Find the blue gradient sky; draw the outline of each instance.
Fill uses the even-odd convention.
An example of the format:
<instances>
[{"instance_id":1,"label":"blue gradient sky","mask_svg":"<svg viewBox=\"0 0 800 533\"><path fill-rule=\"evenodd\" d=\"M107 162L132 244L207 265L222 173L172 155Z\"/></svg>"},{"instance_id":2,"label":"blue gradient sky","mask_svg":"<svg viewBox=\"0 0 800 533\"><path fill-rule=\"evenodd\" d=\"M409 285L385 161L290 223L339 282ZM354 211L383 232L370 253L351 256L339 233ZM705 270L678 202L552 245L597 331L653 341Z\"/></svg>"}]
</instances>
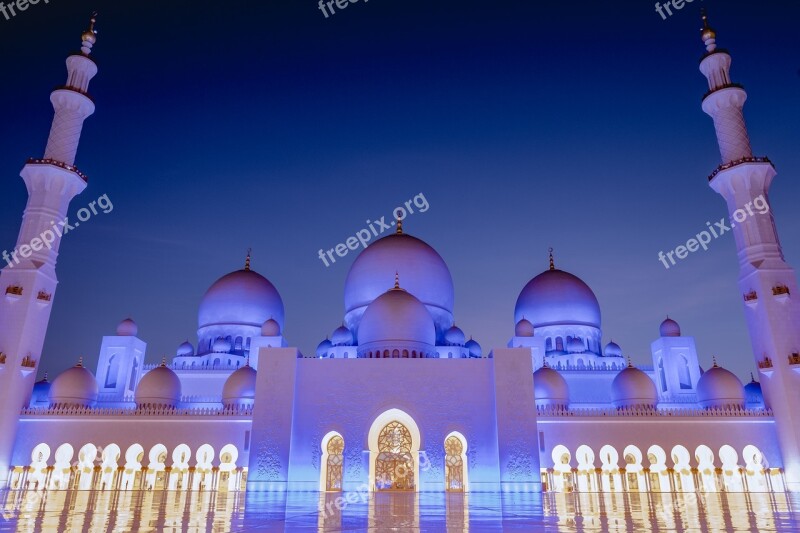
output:
<instances>
[{"instance_id":1,"label":"blue gradient sky","mask_svg":"<svg viewBox=\"0 0 800 533\"><path fill-rule=\"evenodd\" d=\"M95 54L101 71L90 87L99 109L86 123L77 163L90 177L90 187L72 203L71 213L104 193L111 197L115 211L91 220L65 238L59 263L60 280L41 368L55 374L84 356L94 370L102 334L113 334L117 321L131 315L138 323L152 363L187 339L196 342L196 309L204 290L218 277L243 265L246 248L253 246L253 268L272 280L285 298L288 341L308 353L341 322L343 282L355 254L325 269L316 250L331 247L419 192L426 194L431 210L407 220L406 230L432 244L448 262L456 284L456 322L486 348L504 345L513 332L513 305L524 283L547 267L547 247L555 247L557 266L578 275L592 287L601 301L605 342L612 337L636 363L651 364L649 346L667 312L697 341L702 366L709 366L712 356L747 380L753 361L736 282L738 273L733 236L727 235L668 271L657 261L657 251L673 249L725 214L724 202L708 187L706 177L720 161L712 124L699 105L707 86L697 67L701 54L699 6L708 6L721 45L733 53L733 78L750 92L746 112L755 153L771 157L780 171L770 196L788 261L800 266L800 153L797 148L800 119L800 3L787 1L696 1L664 22L649 1L583 2L370 0L324 19L313 0L220 2L72 1L37 5L0 25L4 83L0 85L3 119L0 124L0 248L13 248L27 194L18 172L27 157L42 155L51 119L49 89L65 81L64 57L77 46L89 11L101 10Z\"/></svg>"}]
</instances>

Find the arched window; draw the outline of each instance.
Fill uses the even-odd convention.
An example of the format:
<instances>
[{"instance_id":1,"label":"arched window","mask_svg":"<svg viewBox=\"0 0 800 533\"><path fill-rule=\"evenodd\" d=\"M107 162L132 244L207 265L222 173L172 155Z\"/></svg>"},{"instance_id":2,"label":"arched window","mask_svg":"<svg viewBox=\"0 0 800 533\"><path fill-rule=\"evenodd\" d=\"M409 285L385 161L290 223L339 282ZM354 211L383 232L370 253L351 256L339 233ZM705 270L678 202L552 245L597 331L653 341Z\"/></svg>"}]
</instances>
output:
<instances>
[{"instance_id":1,"label":"arched window","mask_svg":"<svg viewBox=\"0 0 800 533\"><path fill-rule=\"evenodd\" d=\"M398 349L394 349L392 353L392 358L399 358L400 356L400 352Z\"/></svg>"},{"instance_id":2,"label":"arched window","mask_svg":"<svg viewBox=\"0 0 800 533\"><path fill-rule=\"evenodd\" d=\"M681 355L678 360L679 369L678 370L679 374L679 378L680 388L685 390L692 388L690 372L688 361L685 356Z\"/></svg>"},{"instance_id":3,"label":"arched window","mask_svg":"<svg viewBox=\"0 0 800 533\"><path fill-rule=\"evenodd\" d=\"M548 337L546 340L546 351L552 351L552 338Z\"/></svg>"},{"instance_id":4,"label":"arched window","mask_svg":"<svg viewBox=\"0 0 800 533\"><path fill-rule=\"evenodd\" d=\"M667 385L664 366L663 359L660 358L658 364L661 388L662 392L667 392Z\"/></svg>"},{"instance_id":5,"label":"arched window","mask_svg":"<svg viewBox=\"0 0 800 533\"><path fill-rule=\"evenodd\" d=\"M375 466L375 486L378 491L403 491L415 489L414 470L414 459L411 454L412 446L412 438L409 429L397 420L387 424L381 431L378 438L378 454Z\"/></svg>"},{"instance_id":6,"label":"arched window","mask_svg":"<svg viewBox=\"0 0 800 533\"><path fill-rule=\"evenodd\" d=\"M138 368L138 360L134 357L131 364L131 372L128 387L129 391L134 391L136 386L136 376Z\"/></svg>"},{"instance_id":7,"label":"arched window","mask_svg":"<svg viewBox=\"0 0 800 533\"><path fill-rule=\"evenodd\" d=\"M326 448L327 453L326 466L326 491L342 491L343 467L343 456L344 442L342 436L335 435L329 439Z\"/></svg>"},{"instance_id":8,"label":"arched window","mask_svg":"<svg viewBox=\"0 0 800 533\"><path fill-rule=\"evenodd\" d=\"M446 482L445 489L449 492L464 492L464 474L463 445L460 439L456 435L451 435L445 441L445 478Z\"/></svg>"},{"instance_id":9,"label":"arched window","mask_svg":"<svg viewBox=\"0 0 800 533\"><path fill-rule=\"evenodd\" d=\"M409 356L409 351L407 350L403 350L402 357L404 358L408 358Z\"/></svg>"},{"instance_id":10,"label":"arched window","mask_svg":"<svg viewBox=\"0 0 800 533\"><path fill-rule=\"evenodd\" d=\"M564 351L564 345L563 340L561 337L557 337L556 340L556 351Z\"/></svg>"},{"instance_id":11,"label":"arched window","mask_svg":"<svg viewBox=\"0 0 800 533\"><path fill-rule=\"evenodd\" d=\"M109 362L107 368L106 378L104 386L106 388L116 388L117 384L117 377L119 373L119 357L116 353L110 357Z\"/></svg>"}]
</instances>

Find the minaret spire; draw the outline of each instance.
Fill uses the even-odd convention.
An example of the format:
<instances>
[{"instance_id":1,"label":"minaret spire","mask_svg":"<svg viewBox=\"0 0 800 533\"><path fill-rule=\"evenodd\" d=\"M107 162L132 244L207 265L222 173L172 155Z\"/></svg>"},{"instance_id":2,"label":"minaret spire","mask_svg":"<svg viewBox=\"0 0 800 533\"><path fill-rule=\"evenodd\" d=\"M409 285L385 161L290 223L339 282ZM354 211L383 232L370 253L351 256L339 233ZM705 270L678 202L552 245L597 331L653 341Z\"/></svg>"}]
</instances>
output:
<instances>
[{"instance_id":1,"label":"minaret spire","mask_svg":"<svg viewBox=\"0 0 800 533\"><path fill-rule=\"evenodd\" d=\"M703 111L712 117L723 163L709 176L709 185L725 199L729 215L728 224L735 237L739 262L739 290L742 298L754 356L757 364L766 406L772 410L787 484L791 491L800 490L800 411L795 408L800 402L800 377L791 366L792 355L800 346L800 304L795 297L799 292L795 271L785 261L769 201L769 189L776 172L768 158L753 156L742 109L748 96L743 87L730 81L731 55L716 46L716 35L704 12L702 37L706 50L699 67L707 79L709 87L702 104Z\"/></svg>"},{"instance_id":2,"label":"minaret spire","mask_svg":"<svg viewBox=\"0 0 800 533\"><path fill-rule=\"evenodd\" d=\"M68 74L66 83L52 92L49 98L55 111L44 155L41 159L29 159L20 173L29 193L15 249L3 257L5 264L0 274L0 289L8 295L0 301L0 323L7 327L0 328L0 346L6 355L6 371L0 373L0 486L4 486L8 478L10 460L16 438L20 410L29 404L57 286L56 265L70 201L87 187L87 179L74 165L84 120L95 111L95 105L88 95L89 82L97 73L97 66L89 55L96 41L95 20L93 15L89 27L82 35L82 51L69 56L66 61Z\"/></svg>"},{"instance_id":3,"label":"minaret spire","mask_svg":"<svg viewBox=\"0 0 800 533\"><path fill-rule=\"evenodd\" d=\"M244 270L246 271L250 271L251 269L251 254L252 248L248 248L248 249L246 257Z\"/></svg>"},{"instance_id":4,"label":"minaret spire","mask_svg":"<svg viewBox=\"0 0 800 533\"><path fill-rule=\"evenodd\" d=\"M549 254L549 270L555 270L554 259L553 253L554 251L552 247L548 248Z\"/></svg>"}]
</instances>

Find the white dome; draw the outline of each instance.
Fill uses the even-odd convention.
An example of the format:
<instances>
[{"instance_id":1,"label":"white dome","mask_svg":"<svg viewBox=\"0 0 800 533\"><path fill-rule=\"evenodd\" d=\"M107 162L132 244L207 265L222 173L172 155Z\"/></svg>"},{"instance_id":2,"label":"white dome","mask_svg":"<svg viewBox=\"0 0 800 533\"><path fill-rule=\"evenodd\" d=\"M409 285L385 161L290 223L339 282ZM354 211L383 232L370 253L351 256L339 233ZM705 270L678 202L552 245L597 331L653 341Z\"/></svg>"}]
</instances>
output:
<instances>
[{"instance_id":1,"label":"white dome","mask_svg":"<svg viewBox=\"0 0 800 533\"><path fill-rule=\"evenodd\" d=\"M745 400L745 393L743 385L739 378L729 371L715 364L709 370L702 374L697 385L697 395L700 406L706 408L743 407Z\"/></svg>"},{"instance_id":2,"label":"white dome","mask_svg":"<svg viewBox=\"0 0 800 533\"><path fill-rule=\"evenodd\" d=\"M182 389L180 380L173 370L163 364L147 372L142 378L136 388L134 398L137 406L177 407L181 398Z\"/></svg>"},{"instance_id":3,"label":"white dome","mask_svg":"<svg viewBox=\"0 0 800 533\"><path fill-rule=\"evenodd\" d=\"M232 347L231 342L224 338L220 337L213 342L212 351L215 353L230 353Z\"/></svg>"},{"instance_id":4,"label":"white dome","mask_svg":"<svg viewBox=\"0 0 800 533\"><path fill-rule=\"evenodd\" d=\"M93 406L97 400L99 389L95 376L80 363L79 364L62 372L54 381L51 386L49 392L49 397L51 405L65 405L87 407Z\"/></svg>"},{"instance_id":5,"label":"white dome","mask_svg":"<svg viewBox=\"0 0 800 533\"><path fill-rule=\"evenodd\" d=\"M612 397L615 407L634 407L634 406L651 408L656 406L658 399L657 390L654 382L646 373L632 366L631 365L619 372L612 383Z\"/></svg>"},{"instance_id":6,"label":"white dome","mask_svg":"<svg viewBox=\"0 0 800 533\"><path fill-rule=\"evenodd\" d=\"M238 405L253 405L255 398L257 371L248 365L247 365L236 370L229 376L224 385L222 399L223 403L226 407Z\"/></svg>"},{"instance_id":7,"label":"white dome","mask_svg":"<svg viewBox=\"0 0 800 533\"><path fill-rule=\"evenodd\" d=\"M612 341L607 344L604 349L603 354L606 357L622 357L622 351L620 346L612 340Z\"/></svg>"},{"instance_id":8,"label":"white dome","mask_svg":"<svg viewBox=\"0 0 800 533\"><path fill-rule=\"evenodd\" d=\"M333 346L350 346L354 345L354 338L352 332L346 327L343 325L334 330L331 336L331 342Z\"/></svg>"},{"instance_id":9,"label":"white dome","mask_svg":"<svg viewBox=\"0 0 800 533\"><path fill-rule=\"evenodd\" d=\"M186 341L179 346L176 351L176 356L190 356L194 355L194 347L190 342Z\"/></svg>"},{"instance_id":10,"label":"white dome","mask_svg":"<svg viewBox=\"0 0 800 533\"><path fill-rule=\"evenodd\" d=\"M661 337L681 337L681 330L679 324L675 321L669 318L667 318L661 323L659 328Z\"/></svg>"},{"instance_id":11,"label":"white dome","mask_svg":"<svg viewBox=\"0 0 800 533\"><path fill-rule=\"evenodd\" d=\"M363 316L360 327L360 347L367 347L371 344L377 343L384 345L411 343L422 345L429 349L434 346L436 341L434 321L426 308L415 296L403 289L396 288L386 292L369 305Z\"/></svg>"},{"instance_id":12,"label":"white dome","mask_svg":"<svg viewBox=\"0 0 800 533\"><path fill-rule=\"evenodd\" d=\"M482 349L479 343L471 338L465 344L465 348L468 350L470 357L477 358L482 358Z\"/></svg>"},{"instance_id":13,"label":"white dome","mask_svg":"<svg viewBox=\"0 0 800 533\"><path fill-rule=\"evenodd\" d=\"M119 323L116 329L117 336L136 336L138 333L138 326L132 319L128 318Z\"/></svg>"},{"instance_id":14,"label":"white dome","mask_svg":"<svg viewBox=\"0 0 800 533\"><path fill-rule=\"evenodd\" d=\"M326 339L319 343L318 348L317 346L316 353L317 357L322 358L327 357L329 350L333 346L330 340L326 338Z\"/></svg>"},{"instance_id":15,"label":"white dome","mask_svg":"<svg viewBox=\"0 0 800 533\"><path fill-rule=\"evenodd\" d=\"M395 274L399 273L404 287L424 304L439 325L439 331L445 331L452 323L452 313L454 301L454 293L452 277L444 260L430 245L415 237L403 233L389 235L370 244L354 261L347 275L344 298L347 323L360 335L359 321L366 307L385 292L387 288L393 286Z\"/></svg>"},{"instance_id":16,"label":"white dome","mask_svg":"<svg viewBox=\"0 0 800 533\"><path fill-rule=\"evenodd\" d=\"M273 318L278 322L282 331L284 318L284 306L279 293L270 281L254 271L246 269L227 274L216 281L204 295L199 307L198 320L199 328L218 325L246 325L260 328L268 319Z\"/></svg>"},{"instance_id":17,"label":"white dome","mask_svg":"<svg viewBox=\"0 0 800 533\"><path fill-rule=\"evenodd\" d=\"M464 346L466 339L465 335L461 329L454 325L445 332L445 341L446 345L455 346Z\"/></svg>"},{"instance_id":18,"label":"white dome","mask_svg":"<svg viewBox=\"0 0 800 533\"><path fill-rule=\"evenodd\" d=\"M533 373L535 401L537 406L559 406L566 407L569 403L569 388L567 383L563 376L557 371L544 365Z\"/></svg>"},{"instance_id":19,"label":"white dome","mask_svg":"<svg viewBox=\"0 0 800 533\"><path fill-rule=\"evenodd\" d=\"M579 278L563 270L553 269L544 272L533 278L522 290L516 303L515 312L515 321L518 322L524 318L528 319L535 328L556 325L581 325L600 328L601 322L600 306L592 290Z\"/></svg>"},{"instance_id":20,"label":"white dome","mask_svg":"<svg viewBox=\"0 0 800 533\"><path fill-rule=\"evenodd\" d=\"M271 318L262 324L262 335L268 337L276 337L281 335L281 331L280 324L273 318Z\"/></svg>"},{"instance_id":21,"label":"white dome","mask_svg":"<svg viewBox=\"0 0 800 533\"><path fill-rule=\"evenodd\" d=\"M517 322L515 328L515 336L520 337L533 337L535 329L533 325L530 321L525 318L523 318Z\"/></svg>"}]
</instances>

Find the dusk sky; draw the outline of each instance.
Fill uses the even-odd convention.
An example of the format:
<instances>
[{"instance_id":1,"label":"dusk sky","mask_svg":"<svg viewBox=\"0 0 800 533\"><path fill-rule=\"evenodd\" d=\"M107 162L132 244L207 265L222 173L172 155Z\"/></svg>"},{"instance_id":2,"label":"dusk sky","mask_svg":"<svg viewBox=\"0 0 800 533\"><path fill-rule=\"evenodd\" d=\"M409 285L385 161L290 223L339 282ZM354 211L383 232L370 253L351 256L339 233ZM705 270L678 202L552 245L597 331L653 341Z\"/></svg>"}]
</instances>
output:
<instances>
[{"instance_id":1,"label":"dusk sky","mask_svg":"<svg viewBox=\"0 0 800 533\"><path fill-rule=\"evenodd\" d=\"M449 265L456 286L455 322L488 349L505 346L513 332L514 303L525 283L548 267L547 247L554 246L556 266L577 275L592 287L602 307L604 343L613 338L637 364L651 365L650 345L667 313L697 342L702 367L710 366L712 355L747 382L754 365L737 282L738 267L733 236L728 233L668 270L658 261L658 252L672 250L727 214L724 202L708 185L707 176L721 162L711 119L699 108L708 84L700 72L700 7L707 7L721 47L733 54L732 77L749 91L745 112L755 154L769 156L779 171L769 197L788 262L800 267L800 104L800 2L696 0L663 21L650 1L587 2L363 0L325 19L315 0L254 2L50 0L0 22L4 82L0 86L3 115L0 133L0 249L13 250L27 194L19 172L27 157L42 156L52 116L48 92L67 78L63 60L78 47L92 9L98 9L98 41L92 54L101 69L89 88L98 110L86 121L76 164L89 176L89 187L71 203L70 214L106 193L115 209L91 219L64 238L58 265L59 283L40 369L54 375L83 357L94 372L101 340L128 316L135 318L152 364L188 339L196 346L197 306L206 289L220 276L243 267L247 248L253 247L252 267L275 283L286 305L286 338L306 354L342 322L344 281L355 251L327 268L318 257L319 248L329 249L421 192L431 207L406 219L405 230L434 246Z\"/></svg>"}]
</instances>

